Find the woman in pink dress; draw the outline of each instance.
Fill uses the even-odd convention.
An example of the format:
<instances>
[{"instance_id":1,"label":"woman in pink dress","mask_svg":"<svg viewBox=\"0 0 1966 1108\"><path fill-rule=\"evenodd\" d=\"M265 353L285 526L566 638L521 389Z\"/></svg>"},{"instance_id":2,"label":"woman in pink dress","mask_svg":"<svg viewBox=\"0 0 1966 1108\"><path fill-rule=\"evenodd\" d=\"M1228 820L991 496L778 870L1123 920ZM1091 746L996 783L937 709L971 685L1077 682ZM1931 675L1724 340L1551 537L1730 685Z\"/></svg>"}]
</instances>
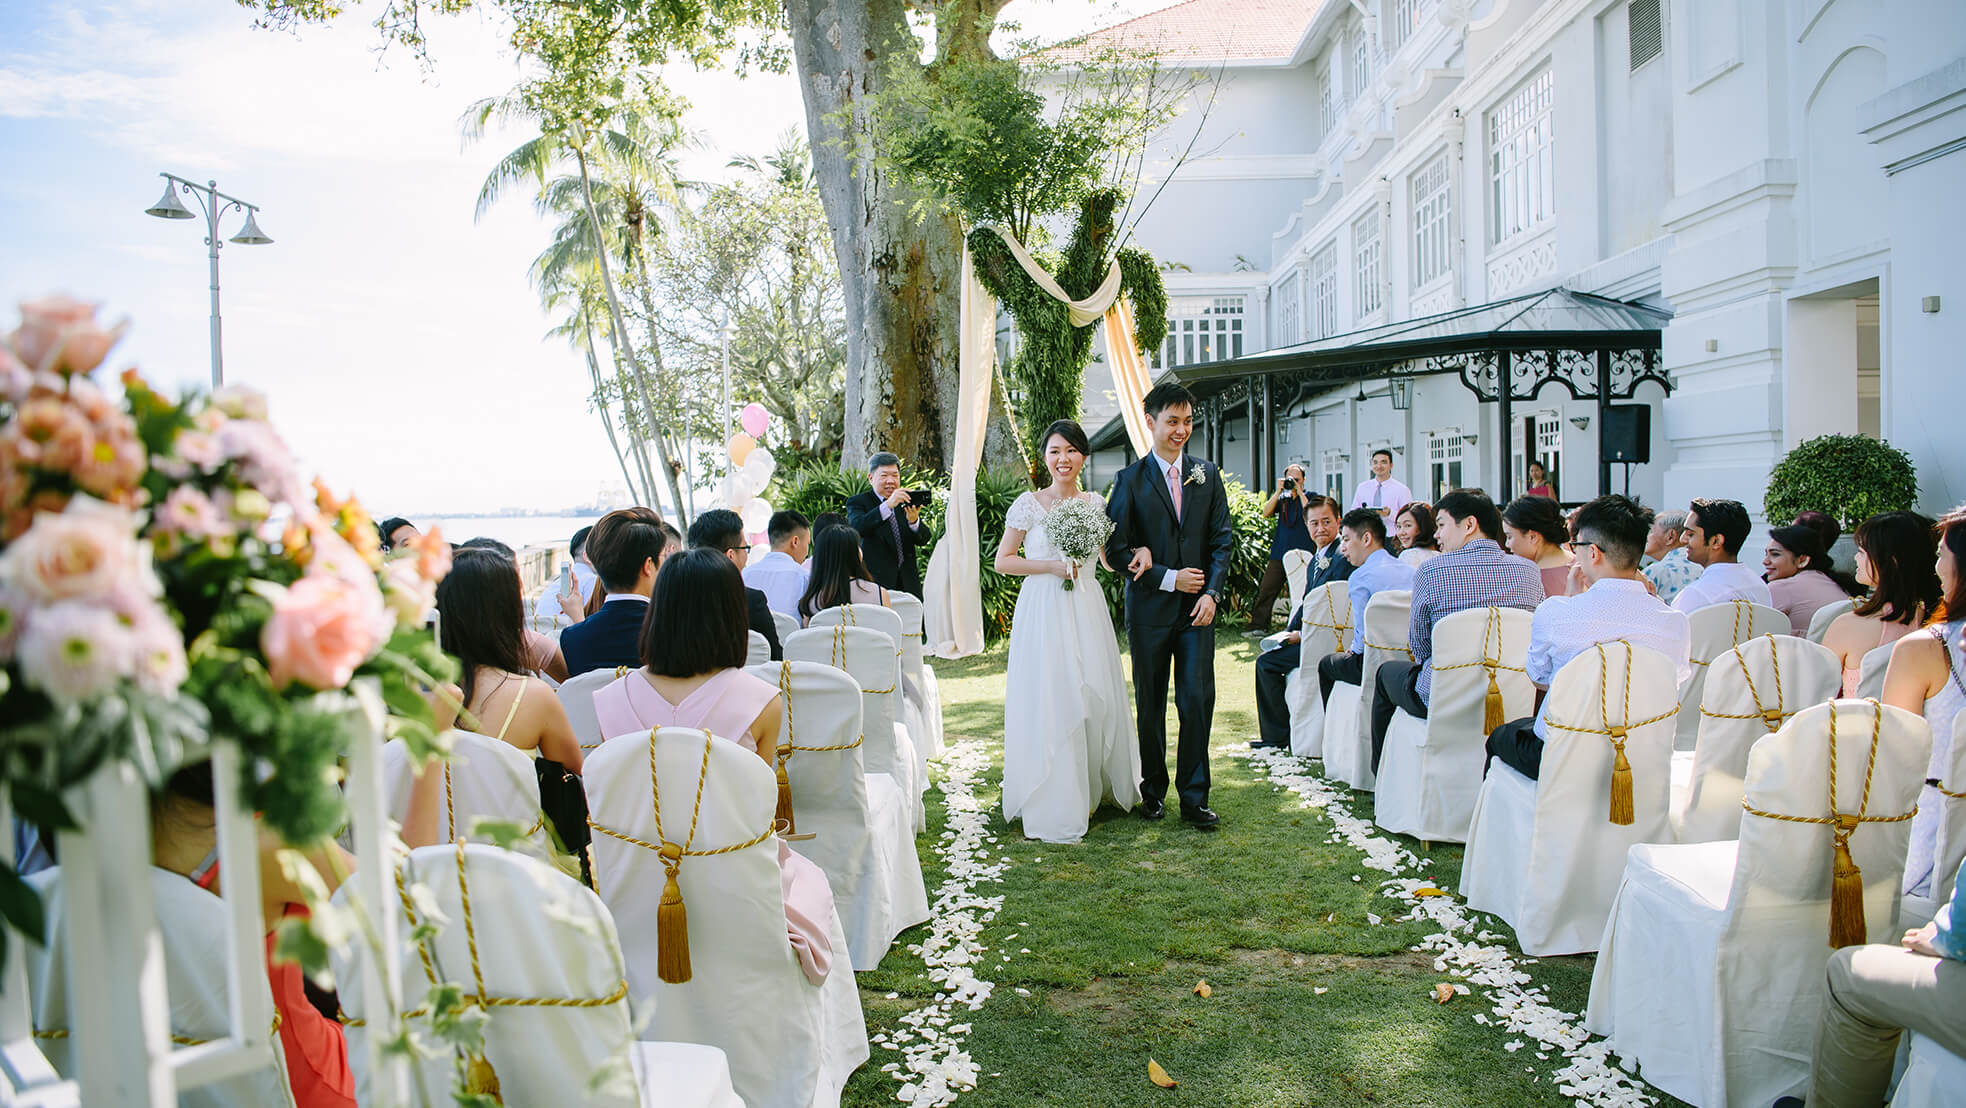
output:
<instances>
[{"instance_id":1,"label":"woman in pink dress","mask_svg":"<svg viewBox=\"0 0 1966 1108\"><path fill-rule=\"evenodd\" d=\"M1843 695L1856 696L1864 654L1897 640L1923 625L1940 604L1940 585L1936 570L1936 551L1932 519L1911 511L1894 511L1872 516L1855 530L1857 581L1871 590L1868 597L1858 600L1853 610L1836 617L1825 634L1823 645L1837 655L1844 675Z\"/></svg>"},{"instance_id":2,"label":"woman in pink dress","mask_svg":"<svg viewBox=\"0 0 1966 1108\"><path fill-rule=\"evenodd\" d=\"M1793 636L1806 636L1813 618L1821 608L1845 600L1862 591L1855 582L1836 570L1821 543L1821 532L1804 524L1772 528L1764 552L1763 566L1774 606L1790 619Z\"/></svg>"},{"instance_id":3,"label":"woman in pink dress","mask_svg":"<svg viewBox=\"0 0 1966 1108\"><path fill-rule=\"evenodd\" d=\"M749 627L746 595L739 570L722 552L705 548L686 551L665 559L656 579L650 616L644 623L640 648L646 664L592 694L602 735L612 738L667 726L699 728L752 752L773 766L784 707L777 687L745 672ZM833 956L830 935L835 909L829 882L816 864L793 852L781 838L777 843L788 937L807 979L816 986L826 979Z\"/></svg>"},{"instance_id":4,"label":"woman in pink dress","mask_svg":"<svg viewBox=\"0 0 1966 1108\"><path fill-rule=\"evenodd\" d=\"M1525 495L1510 502L1502 513L1506 550L1537 565L1545 597L1566 595L1573 558L1565 545L1571 537L1562 510L1554 499L1540 495Z\"/></svg>"}]
</instances>

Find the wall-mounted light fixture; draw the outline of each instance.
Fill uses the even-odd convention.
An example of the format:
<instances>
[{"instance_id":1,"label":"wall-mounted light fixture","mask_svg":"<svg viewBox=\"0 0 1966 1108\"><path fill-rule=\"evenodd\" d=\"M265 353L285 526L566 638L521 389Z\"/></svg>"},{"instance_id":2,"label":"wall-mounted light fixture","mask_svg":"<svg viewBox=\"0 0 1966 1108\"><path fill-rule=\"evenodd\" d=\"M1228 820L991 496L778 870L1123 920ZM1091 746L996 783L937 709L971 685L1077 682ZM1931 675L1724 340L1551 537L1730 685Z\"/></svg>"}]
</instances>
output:
<instances>
[{"instance_id":1,"label":"wall-mounted light fixture","mask_svg":"<svg viewBox=\"0 0 1966 1108\"><path fill-rule=\"evenodd\" d=\"M1704 341L1704 348L1707 353L1716 353L1720 347L1717 339L1709 338Z\"/></svg>"},{"instance_id":2,"label":"wall-mounted light fixture","mask_svg":"<svg viewBox=\"0 0 1966 1108\"><path fill-rule=\"evenodd\" d=\"M1569 422L1580 431L1587 430L1591 421L1591 417L1587 415L1571 417Z\"/></svg>"},{"instance_id":3,"label":"wall-mounted light fixture","mask_svg":"<svg viewBox=\"0 0 1966 1108\"><path fill-rule=\"evenodd\" d=\"M1462 434L1462 440L1466 445L1473 446L1478 444L1479 437L1477 433L1468 432Z\"/></svg>"},{"instance_id":4,"label":"wall-mounted light fixture","mask_svg":"<svg viewBox=\"0 0 1966 1108\"><path fill-rule=\"evenodd\" d=\"M1395 410L1410 410L1412 405L1413 383L1410 378L1396 378L1390 380L1390 394L1392 406Z\"/></svg>"},{"instance_id":5,"label":"wall-mounted light fixture","mask_svg":"<svg viewBox=\"0 0 1966 1108\"><path fill-rule=\"evenodd\" d=\"M1934 295L1921 298L1921 312L1928 314L1935 314L1941 311L1941 296Z\"/></svg>"}]
</instances>

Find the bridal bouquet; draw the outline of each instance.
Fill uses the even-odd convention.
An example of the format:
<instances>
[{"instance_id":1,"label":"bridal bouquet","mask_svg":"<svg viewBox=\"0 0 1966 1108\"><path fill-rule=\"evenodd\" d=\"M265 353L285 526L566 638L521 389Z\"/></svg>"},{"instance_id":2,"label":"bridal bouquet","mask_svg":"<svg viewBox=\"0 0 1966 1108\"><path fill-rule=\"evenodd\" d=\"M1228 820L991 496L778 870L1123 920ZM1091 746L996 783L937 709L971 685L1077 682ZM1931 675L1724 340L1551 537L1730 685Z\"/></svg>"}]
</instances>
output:
<instances>
[{"instance_id":1,"label":"bridal bouquet","mask_svg":"<svg viewBox=\"0 0 1966 1108\"><path fill-rule=\"evenodd\" d=\"M1075 567L1082 566L1098 555L1113 530L1113 523L1100 508L1090 501L1074 497L1061 502L1045 516L1044 527L1050 540ZM1075 580L1069 577L1064 580L1064 588L1068 591L1075 587Z\"/></svg>"}]
</instances>

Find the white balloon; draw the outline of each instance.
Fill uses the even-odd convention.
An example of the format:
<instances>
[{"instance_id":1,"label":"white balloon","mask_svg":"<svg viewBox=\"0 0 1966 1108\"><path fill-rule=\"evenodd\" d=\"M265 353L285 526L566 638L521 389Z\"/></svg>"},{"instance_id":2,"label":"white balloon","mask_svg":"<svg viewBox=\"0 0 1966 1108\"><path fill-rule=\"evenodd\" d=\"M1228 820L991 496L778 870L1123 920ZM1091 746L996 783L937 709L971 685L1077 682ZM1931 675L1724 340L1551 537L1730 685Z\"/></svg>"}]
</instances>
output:
<instances>
[{"instance_id":1,"label":"white balloon","mask_svg":"<svg viewBox=\"0 0 1966 1108\"><path fill-rule=\"evenodd\" d=\"M733 471L722 478L718 486L717 505L735 510L739 504L753 494L741 487L737 473Z\"/></svg>"},{"instance_id":2,"label":"white balloon","mask_svg":"<svg viewBox=\"0 0 1966 1108\"><path fill-rule=\"evenodd\" d=\"M765 530L773 513L773 508L769 501L757 498L753 498L746 501L738 510L746 532L756 532Z\"/></svg>"},{"instance_id":3,"label":"white balloon","mask_svg":"<svg viewBox=\"0 0 1966 1108\"><path fill-rule=\"evenodd\" d=\"M777 466L775 457L769 449L760 447L754 450L747 458L744 468L749 469L755 468L763 480L768 482L775 473Z\"/></svg>"}]
</instances>

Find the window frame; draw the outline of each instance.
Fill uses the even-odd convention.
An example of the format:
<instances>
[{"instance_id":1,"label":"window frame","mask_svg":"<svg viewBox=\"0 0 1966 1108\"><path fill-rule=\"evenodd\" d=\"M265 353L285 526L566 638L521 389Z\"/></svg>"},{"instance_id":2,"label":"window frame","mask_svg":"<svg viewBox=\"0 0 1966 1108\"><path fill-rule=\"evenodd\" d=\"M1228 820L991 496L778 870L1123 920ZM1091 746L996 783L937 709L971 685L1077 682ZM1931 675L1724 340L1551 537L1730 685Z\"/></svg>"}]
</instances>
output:
<instances>
[{"instance_id":1,"label":"window frame","mask_svg":"<svg viewBox=\"0 0 1966 1108\"><path fill-rule=\"evenodd\" d=\"M1376 202L1352 222L1353 301L1355 318L1362 320L1383 309L1385 292L1383 234Z\"/></svg>"},{"instance_id":2,"label":"window frame","mask_svg":"<svg viewBox=\"0 0 1966 1108\"><path fill-rule=\"evenodd\" d=\"M1487 112L1484 136L1487 145L1489 245L1498 247L1539 232L1556 219L1556 186L1553 130L1554 88L1553 66L1547 65L1526 79Z\"/></svg>"},{"instance_id":3,"label":"window frame","mask_svg":"<svg viewBox=\"0 0 1966 1108\"><path fill-rule=\"evenodd\" d=\"M1454 267L1452 236L1453 191L1448 153L1443 150L1414 170L1408 179L1412 234L1412 288L1422 288L1451 273ZM1432 184L1423 194L1422 185L1428 183Z\"/></svg>"}]
</instances>

